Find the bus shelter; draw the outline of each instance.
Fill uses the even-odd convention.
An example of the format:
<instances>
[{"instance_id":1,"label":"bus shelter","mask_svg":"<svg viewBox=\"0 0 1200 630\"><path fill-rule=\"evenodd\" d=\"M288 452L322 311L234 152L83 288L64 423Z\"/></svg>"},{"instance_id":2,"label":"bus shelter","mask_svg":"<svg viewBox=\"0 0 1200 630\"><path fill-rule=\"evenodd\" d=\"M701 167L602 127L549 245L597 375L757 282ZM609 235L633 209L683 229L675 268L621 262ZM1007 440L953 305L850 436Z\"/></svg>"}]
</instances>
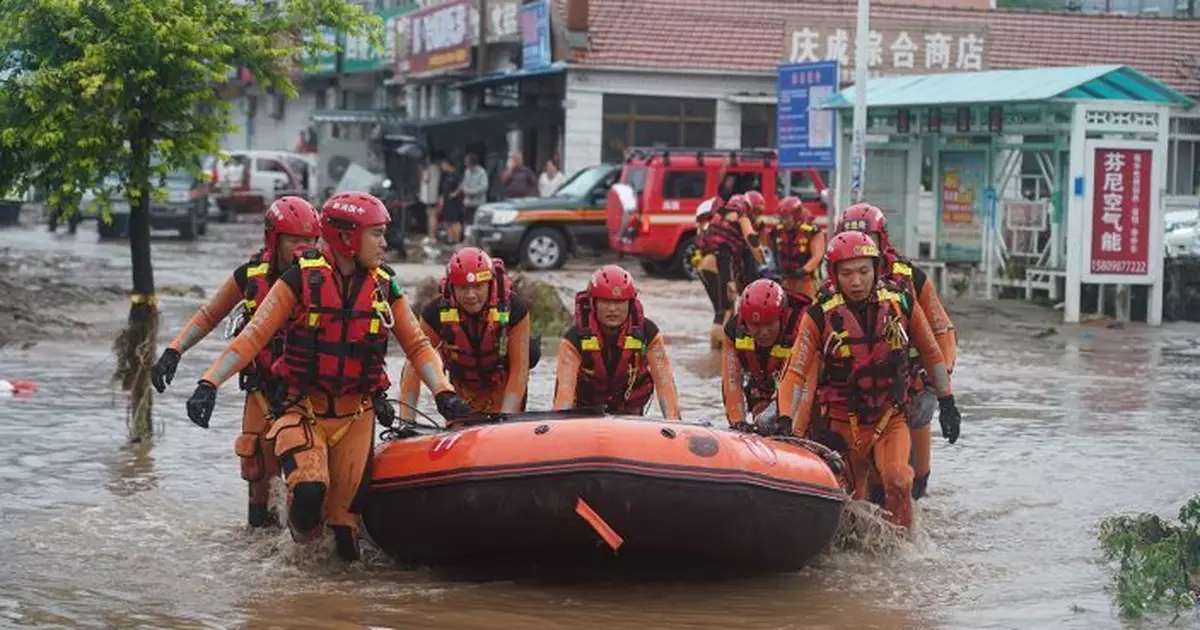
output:
<instances>
[{"instance_id":1,"label":"bus shelter","mask_svg":"<svg viewBox=\"0 0 1200 630\"><path fill-rule=\"evenodd\" d=\"M1084 284L1107 286L1149 285L1147 323L1161 324L1163 288L1164 236L1161 196L1166 184L1170 109L1192 106L1194 101L1128 66L1104 65L875 78L867 81L867 156L863 182L864 198L887 212L890 236L899 252L933 267L965 265L981 276L990 300L1006 288L1024 290L1027 299L1042 291L1055 301L1063 298L1066 323L1079 322ZM841 121L839 154L842 164L849 164L855 87L849 87L816 106L837 111ZM917 237L922 218L922 199L932 219L932 237L924 248ZM838 207L849 204L849 168L838 169Z\"/></svg>"}]
</instances>

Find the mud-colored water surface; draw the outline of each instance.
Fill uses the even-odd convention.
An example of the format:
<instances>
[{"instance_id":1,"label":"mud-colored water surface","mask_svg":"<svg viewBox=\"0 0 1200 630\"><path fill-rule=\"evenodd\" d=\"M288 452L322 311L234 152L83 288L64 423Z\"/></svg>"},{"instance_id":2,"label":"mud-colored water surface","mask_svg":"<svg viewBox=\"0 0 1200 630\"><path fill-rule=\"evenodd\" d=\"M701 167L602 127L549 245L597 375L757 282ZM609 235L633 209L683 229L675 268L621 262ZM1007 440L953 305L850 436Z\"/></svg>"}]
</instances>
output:
<instances>
[{"instance_id":1,"label":"mud-colored water surface","mask_svg":"<svg viewBox=\"0 0 1200 630\"><path fill-rule=\"evenodd\" d=\"M856 545L827 553L799 574L712 583L625 584L579 580L464 581L398 568L376 553L349 569L331 558L328 550L297 547L284 532L250 533L244 527L244 489L231 448L241 415L235 382L223 386L210 431L197 429L186 420L184 403L199 375L225 343L218 332L184 357L172 388L155 402L160 434L150 447L126 445L123 400L109 385L111 335L123 319L124 304L110 300L60 305L64 312L81 309L97 325L72 339L40 338L36 344L11 343L0 349L0 378L36 381L35 396L0 400L0 625L44 627L561 628L1119 628L1105 589L1109 579L1094 542L1094 524L1112 511L1145 510L1168 514L1200 488L1200 363L1170 351L1192 343L1200 328L1183 326L1148 329L1065 328L1037 336L1012 322L1004 309L957 310L967 319L955 376L956 397L965 416L963 438L953 448L938 439L930 495L920 502L914 539L877 554ZM707 343L708 307L698 284L642 279L646 311L667 333L686 420L714 419L721 397ZM154 253L158 283L214 289L254 246L256 225L217 226L197 244L156 239ZM70 257L69 281L96 289L129 283L126 243L99 243L86 225L74 237L31 230L0 231L0 247L41 259ZM196 298L163 296L163 344L200 303ZM530 408L548 408L552 389L553 357L540 363L531 380ZM581 265L544 276L562 287L578 288L589 271ZM401 265L400 278L413 283L438 271L434 266Z\"/></svg>"}]
</instances>

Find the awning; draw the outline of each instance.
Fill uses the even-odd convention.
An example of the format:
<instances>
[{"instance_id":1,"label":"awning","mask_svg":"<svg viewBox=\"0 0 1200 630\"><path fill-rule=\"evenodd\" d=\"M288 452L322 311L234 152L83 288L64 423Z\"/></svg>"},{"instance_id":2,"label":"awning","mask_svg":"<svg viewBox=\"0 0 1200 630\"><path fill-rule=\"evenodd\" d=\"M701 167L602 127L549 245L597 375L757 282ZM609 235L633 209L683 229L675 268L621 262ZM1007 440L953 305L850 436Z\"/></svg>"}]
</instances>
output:
<instances>
[{"instance_id":1,"label":"awning","mask_svg":"<svg viewBox=\"0 0 1200 630\"><path fill-rule=\"evenodd\" d=\"M736 93L726 95L726 100L732 103L742 105L776 105L778 100L775 94L757 94Z\"/></svg>"},{"instance_id":2,"label":"awning","mask_svg":"<svg viewBox=\"0 0 1200 630\"><path fill-rule=\"evenodd\" d=\"M320 123L324 122L333 123L366 124L397 125L405 123L407 116L402 112L391 110L317 110L311 114L310 119L314 122Z\"/></svg>"},{"instance_id":3,"label":"awning","mask_svg":"<svg viewBox=\"0 0 1200 630\"><path fill-rule=\"evenodd\" d=\"M460 148L473 142L482 141L499 133L541 125L561 125L564 119L564 112L561 106L527 107L482 109L466 113L410 122L424 137L429 146L441 149Z\"/></svg>"},{"instance_id":4,"label":"awning","mask_svg":"<svg viewBox=\"0 0 1200 630\"><path fill-rule=\"evenodd\" d=\"M451 86L453 89L479 88L508 83L524 79L553 75L565 72L566 68L565 63L557 62L543 68L496 72L480 77L460 82Z\"/></svg>"}]
</instances>

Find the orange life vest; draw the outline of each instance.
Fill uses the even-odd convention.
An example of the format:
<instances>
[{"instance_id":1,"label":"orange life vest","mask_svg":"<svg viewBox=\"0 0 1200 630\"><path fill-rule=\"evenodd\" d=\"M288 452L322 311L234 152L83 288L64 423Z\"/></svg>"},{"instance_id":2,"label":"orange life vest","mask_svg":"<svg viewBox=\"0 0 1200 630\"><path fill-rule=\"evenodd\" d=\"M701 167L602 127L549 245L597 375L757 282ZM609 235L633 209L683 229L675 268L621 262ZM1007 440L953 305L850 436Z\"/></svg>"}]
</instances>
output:
<instances>
[{"instance_id":1,"label":"orange life vest","mask_svg":"<svg viewBox=\"0 0 1200 630\"><path fill-rule=\"evenodd\" d=\"M819 232L820 228L808 223L802 223L788 230L778 226L773 232L773 248L776 253L776 261L781 276L785 278L800 278L806 275L803 270L804 265L811 259L811 252L810 245L812 237Z\"/></svg>"},{"instance_id":2,"label":"orange life vest","mask_svg":"<svg viewBox=\"0 0 1200 630\"><path fill-rule=\"evenodd\" d=\"M505 385L508 377L508 345L511 322L510 304L511 282L507 275L502 261L496 259L493 263L493 273L489 300L478 316L465 315L457 306L452 291L443 278L441 287L442 295L439 299L439 332L442 342L438 349L453 386L479 391Z\"/></svg>"},{"instance_id":3,"label":"orange life vest","mask_svg":"<svg viewBox=\"0 0 1200 630\"><path fill-rule=\"evenodd\" d=\"M738 324L734 341L735 352L742 370L743 380L743 392L747 407L753 413L757 413L759 407L767 405L775 398L781 373L791 353L798 326L798 321L807 306L807 301L794 302L790 300L784 314L779 339L770 348L759 348L753 337L744 326Z\"/></svg>"},{"instance_id":4,"label":"orange life vest","mask_svg":"<svg viewBox=\"0 0 1200 630\"><path fill-rule=\"evenodd\" d=\"M286 326L283 356L274 362L273 373L302 395L310 395L314 389L332 398L354 394L368 396L386 390L390 383L384 365L392 321L391 307L389 302L391 275L382 268L360 273L361 284L352 299L344 300L331 265L318 250L309 250L300 258L301 284L298 314Z\"/></svg>"},{"instance_id":5,"label":"orange life vest","mask_svg":"<svg viewBox=\"0 0 1200 630\"><path fill-rule=\"evenodd\" d=\"M633 299L630 314L615 338L620 345L619 354L611 370L605 360L604 336L594 333L601 328L592 311L590 297L586 291L577 294L575 301L575 327L579 336L576 346L582 358L576 389L577 406L603 405L609 414L643 415L653 392L653 384L646 358L649 340L645 338L643 309L639 300Z\"/></svg>"},{"instance_id":6,"label":"orange life vest","mask_svg":"<svg viewBox=\"0 0 1200 630\"><path fill-rule=\"evenodd\" d=\"M739 224L741 215L735 212L724 213L714 213L707 226L697 234L695 244L698 249L707 254L716 253L720 250L724 249L733 256L735 260L739 260L741 250L747 246Z\"/></svg>"},{"instance_id":7,"label":"orange life vest","mask_svg":"<svg viewBox=\"0 0 1200 630\"><path fill-rule=\"evenodd\" d=\"M269 291L274 280L271 268L271 259L265 250L261 249L251 257L247 267L243 296L245 308L242 318L235 330L235 334L239 333L252 318L258 307ZM277 332L250 364L239 373L239 387L244 391L271 391L266 381L271 377L273 363L282 355L284 343L284 332Z\"/></svg>"},{"instance_id":8,"label":"orange life vest","mask_svg":"<svg viewBox=\"0 0 1200 630\"><path fill-rule=\"evenodd\" d=\"M839 291L819 304L822 314L822 352L824 364L818 386L817 396L826 410L838 410L844 414L852 414L864 422L874 422L888 409L894 407L902 409L908 400L909 344L905 303L908 299L897 287L881 284L870 298L867 307L869 321L865 330L854 310Z\"/></svg>"}]
</instances>

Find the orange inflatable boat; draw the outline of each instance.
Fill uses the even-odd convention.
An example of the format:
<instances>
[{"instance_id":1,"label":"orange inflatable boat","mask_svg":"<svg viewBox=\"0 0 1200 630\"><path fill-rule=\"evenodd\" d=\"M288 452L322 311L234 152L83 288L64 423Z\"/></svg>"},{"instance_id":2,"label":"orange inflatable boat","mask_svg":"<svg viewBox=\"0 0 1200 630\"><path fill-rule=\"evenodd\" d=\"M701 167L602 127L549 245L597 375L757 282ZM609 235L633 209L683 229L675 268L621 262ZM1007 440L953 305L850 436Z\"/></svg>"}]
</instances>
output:
<instances>
[{"instance_id":1,"label":"orange inflatable boat","mask_svg":"<svg viewBox=\"0 0 1200 630\"><path fill-rule=\"evenodd\" d=\"M433 566L543 566L567 563L574 566L596 560L632 565L708 567L726 571L789 571L801 567L830 543L847 498L830 467L837 457L815 443L761 437L699 425L575 412L529 412L460 430L387 438L376 450L361 510L367 533L380 548L399 562Z\"/></svg>"}]
</instances>

